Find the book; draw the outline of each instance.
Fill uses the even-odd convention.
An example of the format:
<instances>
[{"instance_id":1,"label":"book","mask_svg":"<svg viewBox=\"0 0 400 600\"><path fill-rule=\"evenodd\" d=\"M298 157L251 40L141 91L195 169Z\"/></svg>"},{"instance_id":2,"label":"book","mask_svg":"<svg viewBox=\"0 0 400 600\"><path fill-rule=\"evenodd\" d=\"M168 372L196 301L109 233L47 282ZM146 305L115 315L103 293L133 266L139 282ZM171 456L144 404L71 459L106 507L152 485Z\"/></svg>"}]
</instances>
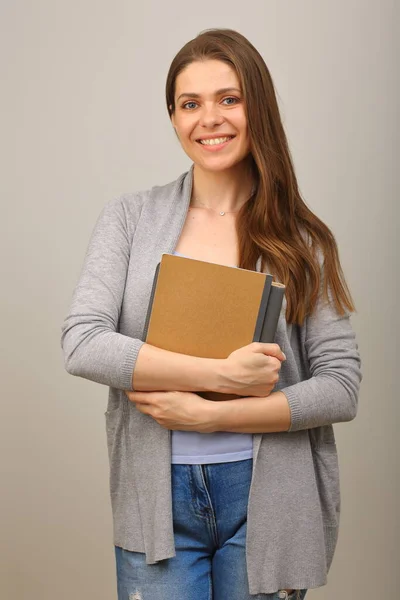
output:
<instances>
[{"instance_id":1,"label":"book","mask_svg":"<svg viewBox=\"0 0 400 600\"><path fill-rule=\"evenodd\" d=\"M272 275L249 270L202 261L182 256L164 253L156 268L145 324L144 339L147 343L166 350L206 358L227 358L234 350L254 342L273 342L280 313L285 289L284 285L273 281ZM201 393L211 399L225 399L241 396L213 393Z\"/></svg>"}]
</instances>

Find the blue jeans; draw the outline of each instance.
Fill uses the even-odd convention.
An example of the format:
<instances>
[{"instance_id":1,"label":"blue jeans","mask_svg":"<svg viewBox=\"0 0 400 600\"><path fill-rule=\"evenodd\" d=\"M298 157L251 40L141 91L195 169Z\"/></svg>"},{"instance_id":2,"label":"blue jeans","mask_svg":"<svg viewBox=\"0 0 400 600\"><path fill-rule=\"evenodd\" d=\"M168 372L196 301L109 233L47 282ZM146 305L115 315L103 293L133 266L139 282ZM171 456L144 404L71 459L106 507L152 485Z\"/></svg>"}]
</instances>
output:
<instances>
[{"instance_id":1,"label":"blue jeans","mask_svg":"<svg viewBox=\"0 0 400 600\"><path fill-rule=\"evenodd\" d=\"M146 564L144 554L115 547L117 572L118 600L165 600L170 597L180 600L303 600L307 590L296 591L288 596L284 591L268 594L250 595L248 589L245 548L247 519L247 506L252 473L252 459L240 461L202 465L172 464L172 493L174 533L176 556L151 565Z\"/></svg>"}]
</instances>

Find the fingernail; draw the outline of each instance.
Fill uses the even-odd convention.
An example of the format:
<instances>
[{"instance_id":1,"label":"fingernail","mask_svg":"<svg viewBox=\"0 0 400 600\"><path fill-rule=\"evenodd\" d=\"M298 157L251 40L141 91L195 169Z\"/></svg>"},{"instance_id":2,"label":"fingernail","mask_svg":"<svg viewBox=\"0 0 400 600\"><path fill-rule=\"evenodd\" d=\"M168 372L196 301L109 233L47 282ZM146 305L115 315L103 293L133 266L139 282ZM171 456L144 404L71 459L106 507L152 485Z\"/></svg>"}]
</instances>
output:
<instances>
[{"instance_id":1,"label":"fingernail","mask_svg":"<svg viewBox=\"0 0 400 600\"><path fill-rule=\"evenodd\" d=\"M286 356L282 351L283 357L284 355L284 360L286 360Z\"/></svg>"}]
</instances>

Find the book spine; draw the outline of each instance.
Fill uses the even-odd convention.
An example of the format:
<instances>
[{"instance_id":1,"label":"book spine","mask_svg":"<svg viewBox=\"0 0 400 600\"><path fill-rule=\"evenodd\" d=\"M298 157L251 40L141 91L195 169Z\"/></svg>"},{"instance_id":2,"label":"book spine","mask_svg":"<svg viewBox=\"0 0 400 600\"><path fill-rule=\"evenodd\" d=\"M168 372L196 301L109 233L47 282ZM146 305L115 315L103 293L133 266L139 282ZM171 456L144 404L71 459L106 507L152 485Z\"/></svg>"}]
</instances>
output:
<instances>
[{"instance_id":1,"label":"book spine","mask_svg":"<svg viewBox=\"0 0 400 600\"><path fill-rule=\"evenodd\" d=\"M147 312L146 317L144 329L143 336L144 341L147 341L147 337L148 331L151 315L154 298L155 294L160 266L161 263L158 263L155 272L149 303Z\"/></svg>"},{"instance_id":2,"label":"book spine","mask_svg":"<svg viewBox=\"0 0 400 600\"><path fill-rule=\"evenodd\" d=\"M266 316L272 284L273 279L272 275L267 274L266 277L261 299L259 310L258 314L253 338L253 342L260 342L264 323Z\"/></svg>"},{"instance_id":3,"label":"book spine","mask_svg":"<svg viewBox=\"0 0 400 600\"><path fill-rule=\"evenodd\" d=\"M285 286L280 286L272 285L267 308L266 316L263 327L260 341L264 343L273 343L281 310L283 299L285 292Z\"/></svg>"}]
</instances>

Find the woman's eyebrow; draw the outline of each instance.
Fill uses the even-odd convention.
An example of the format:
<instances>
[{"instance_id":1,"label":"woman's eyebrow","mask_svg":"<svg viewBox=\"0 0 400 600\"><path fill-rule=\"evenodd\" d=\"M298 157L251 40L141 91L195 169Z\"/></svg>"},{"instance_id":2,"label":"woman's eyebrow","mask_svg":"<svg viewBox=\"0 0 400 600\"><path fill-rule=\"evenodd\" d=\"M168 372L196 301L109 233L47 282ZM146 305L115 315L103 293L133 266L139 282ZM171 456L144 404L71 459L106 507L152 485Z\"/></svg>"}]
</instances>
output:
<instances>
[{"instance_id":1,"label":"woman's eyebrow","mask_svg":"<svg viewBox=\"0 0 400 600\"><path fill-rule=\"evenodd\" d=\"M241 93L241 90L237 88L233 87L229 87L225 88L222 88L218 90L213 94L216 96L221 95L228 92L232 92L234 91L240 93ZM178 102L182 97L200 98L201 96L200 94L194 93L182 93L177 99Z\"/></svg>"}]
</instances>

